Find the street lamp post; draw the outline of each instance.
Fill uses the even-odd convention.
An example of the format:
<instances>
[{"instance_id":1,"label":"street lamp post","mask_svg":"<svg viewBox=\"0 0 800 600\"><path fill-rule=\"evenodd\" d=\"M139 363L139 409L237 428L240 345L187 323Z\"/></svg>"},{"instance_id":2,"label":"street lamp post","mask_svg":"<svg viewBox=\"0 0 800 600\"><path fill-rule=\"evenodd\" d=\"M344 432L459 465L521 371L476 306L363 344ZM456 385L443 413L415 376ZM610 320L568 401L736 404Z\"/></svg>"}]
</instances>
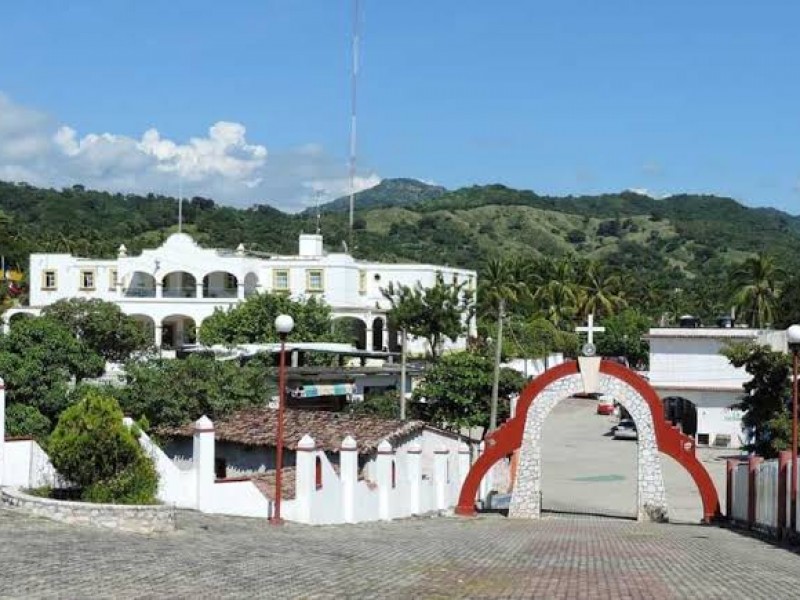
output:
<instances>
[{"instance_id":1,"label":"street lamp post","mask_svg":"<svg viewBox=\"0 0 800 600\"><path fill-rule=\"evenodd\" d=\"M275 318L275 328L280 338L279 373L278 381L279 389L278 419L277 430L276 474L275 485L275 497L274 512L270 522L276 525L280 525L284 522L281 517L283 449L284 445L284 418L285 396L285 373L286 369L285 348L286 338L293 328L294 322L291 316L283 314Z\"/></svg>"},{"instance_id":2,"label":"street lamp post","mask_svg":"<svg viewBox=\"0 0 800 600\"><path fill-rule=\"evenodd\" d=\"M798 479L797 475L798 447L798 358L800 351L800 325L793 325L787 329L787 341L792 354L792 437L791 460L790 501L790 519L792 530L797 531L797 495Z\"/></svg>"}]
</instances>

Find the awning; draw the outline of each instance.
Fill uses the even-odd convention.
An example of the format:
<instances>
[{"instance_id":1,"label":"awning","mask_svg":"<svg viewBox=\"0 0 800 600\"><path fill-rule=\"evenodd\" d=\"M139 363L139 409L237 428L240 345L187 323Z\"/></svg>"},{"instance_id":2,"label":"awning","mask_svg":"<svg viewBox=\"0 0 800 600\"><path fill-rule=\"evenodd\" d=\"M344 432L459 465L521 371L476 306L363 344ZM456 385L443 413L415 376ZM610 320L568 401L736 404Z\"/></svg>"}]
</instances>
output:
<instances>
[{"instance_id":1,"label":"awning","mask_svg":"<svg viewBox=\"0 0 800 600\"><path fill-rule=\"evenodd\" d=\"M352 394L354 385L350 384L334 384L330 385L308 385L293 389L290 393L293 398L308 398L326 396L339 396Z\"/></svg>"}]
</instances>

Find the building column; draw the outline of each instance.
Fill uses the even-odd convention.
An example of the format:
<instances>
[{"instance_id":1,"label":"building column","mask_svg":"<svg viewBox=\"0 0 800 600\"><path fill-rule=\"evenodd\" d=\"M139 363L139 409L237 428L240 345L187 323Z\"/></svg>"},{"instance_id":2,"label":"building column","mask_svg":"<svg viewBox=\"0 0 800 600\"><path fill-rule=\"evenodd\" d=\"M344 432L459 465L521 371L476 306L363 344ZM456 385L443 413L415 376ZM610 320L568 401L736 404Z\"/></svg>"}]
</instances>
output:
<instances>
[{"instance_id":1,"label":"building column","mask_svg":"<svg viewBox=\"0 0 800 600\"><path fill-rule=\"evenodd\" d=\"M203 291L204 287L202 281L198 283L196 283L196 297L198 298L202 298L203 296Z\"/></svg>"},{"instance_id":2,"label":"building column","mask_svg":"<svg viewBox=\"0 0 800 600\"><path fill-rule=\"evenodd\" d=\"M365 332L365 351L373 351L373 331L371 323L366 325Z\"/></svg>"},{"instance_id":3,"label":"building column","mask_svg":"<svg viewBox=\"0 0 800 600\"><path fill-rule=\"evenodd\" d=\"M383 347L379 350L383 350L384 346L388 351L390 347L389 333L388 318L384 315L383 322L382 343Z\"/></svg>"},{"instance_id":4,"label":"building column","mask_svg":"<svg viewBox=\"0 0 800 600\"><path fill-rule=\"evenodd\" d=\"M163 296L163 283L161 282L157 282L156 284L155 293L155 297L158 298L162 298Z\"/></svg>"},{"instance_id":5,"label":"building column","mask_svg":"<svg viewBox=\"0 0 800 600\"><path fill-rule=\"evenodd\" d=\"M196 421L193 439L193 467L196 479L196 507L202 512L211 512L214 507L213 495L215 482L215 433L214 424L204 415Z\"/></svg>"},{"instance_id":6,"label":"building column","mask_svg":"<svg viewBox=\"0 0 800 600\"><path fill-rule=\"evenodd\" d=\"M159 322L160 323L155 323L154 330L154 339L155 345L158 349L162 346L163 330L163 324Z\"/></svg>"},{"instance_id":7,"label":"building column","mask_svg":"<svg viewBox=\"0 0 800 600\"><path fill-rule=\"evenodd\" d=\"M237 298L240 300L244 300L245 296L245 286L243 281L239 281L237 285Z\"/></svg>"}]
</instances>

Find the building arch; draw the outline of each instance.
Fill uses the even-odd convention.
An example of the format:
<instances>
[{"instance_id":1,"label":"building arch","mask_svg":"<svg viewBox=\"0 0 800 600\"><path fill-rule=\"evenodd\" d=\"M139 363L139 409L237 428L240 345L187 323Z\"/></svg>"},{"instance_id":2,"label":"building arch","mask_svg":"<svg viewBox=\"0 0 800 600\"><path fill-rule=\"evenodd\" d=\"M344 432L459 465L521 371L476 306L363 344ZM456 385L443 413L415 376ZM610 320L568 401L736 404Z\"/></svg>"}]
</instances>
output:
<instances>
[{"instance_id":1,"label":"building arch","mask_svg":"<svg viewBox=\"0 0 800 600\"><path fill-rule=\"evenodd\" d=\"M685 397L679 396L670 396L663 399L665 415L665 419L678 428L686 435L696 439L697 431L697 409L695 403Z\"/></svg>"},{"instance_id":2,"label":"building arch","mask_svg":"<svg viewBox=\"0 0 800 600\"><path fill-rule=\"evenodd\" d=\"M384 333L385 319L381 317L375 317L372 322L372 349L376 351L382 350L387 344L388 340L384 339Z\"/></svg>"},{"instance_id":3,"label":"building arch","mask_svg":"<svg viewBox=\"0 0 800 600\"><path fill-rule=\"evenodd\" d=\"M236 298L238 295L238 290L239 280L237 276L227 271L214 271L205 275L202 282L202 294L204 298Z\"/></svg>"},{"instance_id":4,"label":"building arch","mask_svg":"<svg viewBox=\"0 0 800 600\"><path fill-rule=\"evenodd\" d=\"M146 272L140 271L133 271L130 275L124 290L124 296L129 297L156 297L156 280L154 276Z\"/></svg>"},{"instance_id":5,"label":"building arch","mask_svg":"<svg viewBox=\"0 0 800 600\"><path fill-rule=\"evenodd\" d=\"M167 298L193 298L197 297L197 281L194 275L185 271L173 271L163 276L162 280L162 297Z\"/></svg>"},{"instance_id":6,"label":"building arch","mask_svg":"<svg viewBox=\"0 0 800 600\"><path fill-rule=\"evenodd\" d=\"M332 319L333 323L334 331L340 335L346 343L350 343L360 350L366 350L367 334L367 324L363 319L353 316L337 316Z\"/></svg>"},{"instance_id":7,"label":"building arch","mask_svg":"<svg viewBox=\"0 0 800 600\"><path fill-rule=\"evenodd\" d=\"M557 403L584 387L584 381L591 380L599 390L612 385L612 392L629 411L636 422L640 434L639 451L639 518L666 519L666 507L658 452L664 453L673 458L689 473L698 489L703 505L703 518L706 523L720 514L718 494L709 474L695 455L695 442L665 420L662 402L649 383L627 367L605 360L582 359L581 369L576 361L567 362L546 371L527 385L522 392L518 401L516 415L486 437L486 450L471 467L462 487L456 512L462 515L475 515L475 500L480 482L494 464L521 448L517 479L512 497L510 512L513 516L535 518L539 516L540 500L537 493L541 468L541 447L539 442L543 420Z\"/></svg>"},{"instance_id":8,"label":"building arch","mask_svg":"<svg viewBox=\"0 0 800 600\"><path fill-rule=\"evenodd\" d=\"M196 343L197 339L197 326L195 320L191 317L180 314L174 314L163 318L161 322L162 336L161 347L175 349Z\"/></svg>"}]
</instances>

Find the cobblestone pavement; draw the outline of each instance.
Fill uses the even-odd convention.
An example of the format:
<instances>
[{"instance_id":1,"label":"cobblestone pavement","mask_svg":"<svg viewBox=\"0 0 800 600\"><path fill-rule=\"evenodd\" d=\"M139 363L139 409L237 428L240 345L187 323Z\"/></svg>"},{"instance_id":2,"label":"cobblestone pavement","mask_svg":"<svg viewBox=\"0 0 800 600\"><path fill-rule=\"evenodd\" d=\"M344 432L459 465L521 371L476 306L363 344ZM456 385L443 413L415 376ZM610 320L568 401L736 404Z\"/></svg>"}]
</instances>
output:
<instances>
[{"instance_id":1,"label":"cobblestone pavement","mask_svg":"<svg viewBox=\"0 0 800 600\"><path fill-rule=\"evenodd\" d=\"M547 517L539 521L512 521L496 515L467 519L445 517L353 526L312 527L296 525L275 528L260 520L205 516L181 511L177 533L147 536L63 525L0 509L0 597L125 598L159 597L269 598L651 598L791 598L800 596L800 556L728 530L692 525L659 525L607 519Z\"/></svg>"}]
</instances>

